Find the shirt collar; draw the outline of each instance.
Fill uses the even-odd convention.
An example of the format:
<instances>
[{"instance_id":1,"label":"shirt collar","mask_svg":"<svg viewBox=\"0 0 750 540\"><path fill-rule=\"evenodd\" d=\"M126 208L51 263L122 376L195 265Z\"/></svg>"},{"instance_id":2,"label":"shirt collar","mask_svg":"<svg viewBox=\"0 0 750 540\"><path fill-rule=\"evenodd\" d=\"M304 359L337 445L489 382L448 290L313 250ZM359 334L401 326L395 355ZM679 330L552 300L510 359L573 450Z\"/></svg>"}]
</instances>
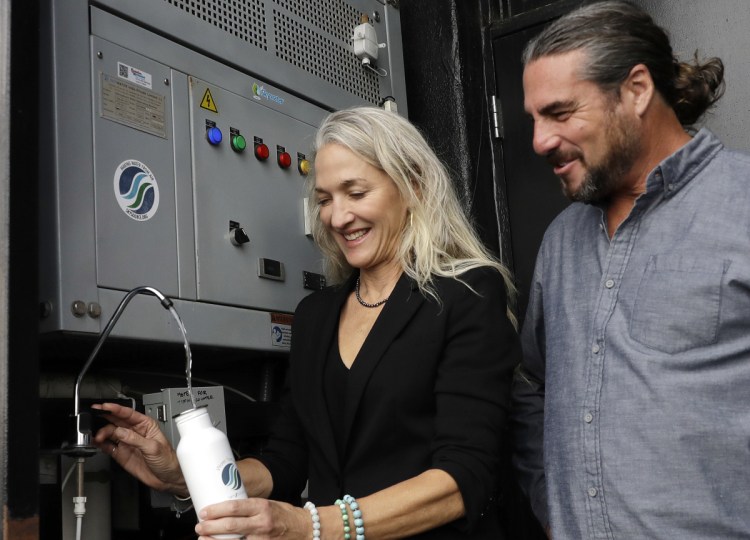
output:
<instances>
[{"instance_id":1,"label":"shirt collar","mask_svg":"<svg viewBox=\"0 0 750 540\"><path fill-rule=\"evenodd\" d=\"M663 198L669 198L675 194L692 180L711 160L724 146L721 142L708 128L702 128L690 141L664 160L652 170L647 179L646 190L647 194L663 193Z\"/></svg>"}]
</instances>

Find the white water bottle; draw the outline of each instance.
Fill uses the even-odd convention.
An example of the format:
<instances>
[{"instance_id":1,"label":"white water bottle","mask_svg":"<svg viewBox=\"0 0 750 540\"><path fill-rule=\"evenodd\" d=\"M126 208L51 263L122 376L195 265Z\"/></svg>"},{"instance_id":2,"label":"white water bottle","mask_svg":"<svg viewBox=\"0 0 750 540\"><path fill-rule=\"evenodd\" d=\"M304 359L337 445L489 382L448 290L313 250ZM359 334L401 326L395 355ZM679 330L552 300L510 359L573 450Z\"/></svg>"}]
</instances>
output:
<instances>
[{"instance_id":1,"label":"white water bottle","mask_svg":"<svg viewBox=\"0 0 750 540\"><path fill-rule=\"evenodd\" d=\"M213 426L206 407L192 408L178 415L175 420L180 436L176 452L197 515L205 506L233 499L246 499L247 495L236 464L226 434ZM213 535L218 539L243 538L238 534Z\"/></svg>"}]
</instances>

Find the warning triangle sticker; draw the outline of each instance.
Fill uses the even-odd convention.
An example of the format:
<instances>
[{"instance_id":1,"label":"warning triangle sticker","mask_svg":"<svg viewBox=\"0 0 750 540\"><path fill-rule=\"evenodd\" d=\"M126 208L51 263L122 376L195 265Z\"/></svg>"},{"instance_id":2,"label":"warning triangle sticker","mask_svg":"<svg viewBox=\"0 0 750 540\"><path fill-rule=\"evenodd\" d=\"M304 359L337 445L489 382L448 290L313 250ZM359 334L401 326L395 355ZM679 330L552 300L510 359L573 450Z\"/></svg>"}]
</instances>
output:
<instances>
[{"instance_id":1,"label":"warning triangle sticker","mask_svg":"<svg viewBox=\"0 0 750 540\"><path fill-rule=\"evenodd\" d=\"M218 112L216 105L211 94L210 89L207 88L204 94L201 102L200 107L211 111L215 113L219 113Z\"/></svg>"}]
</instances>

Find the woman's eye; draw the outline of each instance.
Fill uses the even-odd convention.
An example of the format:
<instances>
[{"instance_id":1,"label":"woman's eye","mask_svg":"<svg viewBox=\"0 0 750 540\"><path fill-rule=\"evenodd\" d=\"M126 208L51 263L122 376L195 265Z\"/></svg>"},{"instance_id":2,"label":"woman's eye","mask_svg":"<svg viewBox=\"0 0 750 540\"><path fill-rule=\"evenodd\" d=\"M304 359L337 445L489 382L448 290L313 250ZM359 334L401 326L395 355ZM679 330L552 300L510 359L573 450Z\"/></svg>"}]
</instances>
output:
<instances>
[{"instance_id":1,"label":"woman's eye","mask_svg":"<svg viewBox=\"0 0 750 540\"><path fill-rule=\"evenodd\" d=\"M365 196L365 193L363 192L354 192L350 193L350 196L355 199L359 199Z\"/></svg>"},{"instance_id":2,"label":"woman's eye","mask_svg":"<svg viewBox=\"0 0 750 540\"><path fill-rule=\"evenodd\" d=\"M317 202L318 206L323 206L327 205L330 201L330 199L318 199Z\"/></svg>"}]
</instances>

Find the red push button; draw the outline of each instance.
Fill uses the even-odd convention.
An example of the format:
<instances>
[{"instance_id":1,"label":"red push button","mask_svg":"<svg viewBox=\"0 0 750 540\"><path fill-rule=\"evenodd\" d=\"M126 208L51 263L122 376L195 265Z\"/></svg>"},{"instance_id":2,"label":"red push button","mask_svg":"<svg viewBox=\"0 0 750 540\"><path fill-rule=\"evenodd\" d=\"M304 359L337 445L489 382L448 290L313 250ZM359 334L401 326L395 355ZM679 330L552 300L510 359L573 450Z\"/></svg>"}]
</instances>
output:
<instances>
[{"instance_id":1,"label":"red push button","mask_svg":"<svg viewBox=\"0 0 750 540\"><path fill-rule=\"evenodd\" d=\"M278 152L278 162L279 166L285 169L289 168L292 163L292 159L291 155L287 152Z\"/></svg>"},{"instance_id":2,"label":"red push button","mask_svg":"<svg viewBox=\"0 0 750 540\"><path fill-rule=\"evenodd\" d=\"M256 143L254 147L255 156L259 160L264 161L269 158L270 153L269 149L267 145L263 143Z\"/></svg>"}]
</instances>

